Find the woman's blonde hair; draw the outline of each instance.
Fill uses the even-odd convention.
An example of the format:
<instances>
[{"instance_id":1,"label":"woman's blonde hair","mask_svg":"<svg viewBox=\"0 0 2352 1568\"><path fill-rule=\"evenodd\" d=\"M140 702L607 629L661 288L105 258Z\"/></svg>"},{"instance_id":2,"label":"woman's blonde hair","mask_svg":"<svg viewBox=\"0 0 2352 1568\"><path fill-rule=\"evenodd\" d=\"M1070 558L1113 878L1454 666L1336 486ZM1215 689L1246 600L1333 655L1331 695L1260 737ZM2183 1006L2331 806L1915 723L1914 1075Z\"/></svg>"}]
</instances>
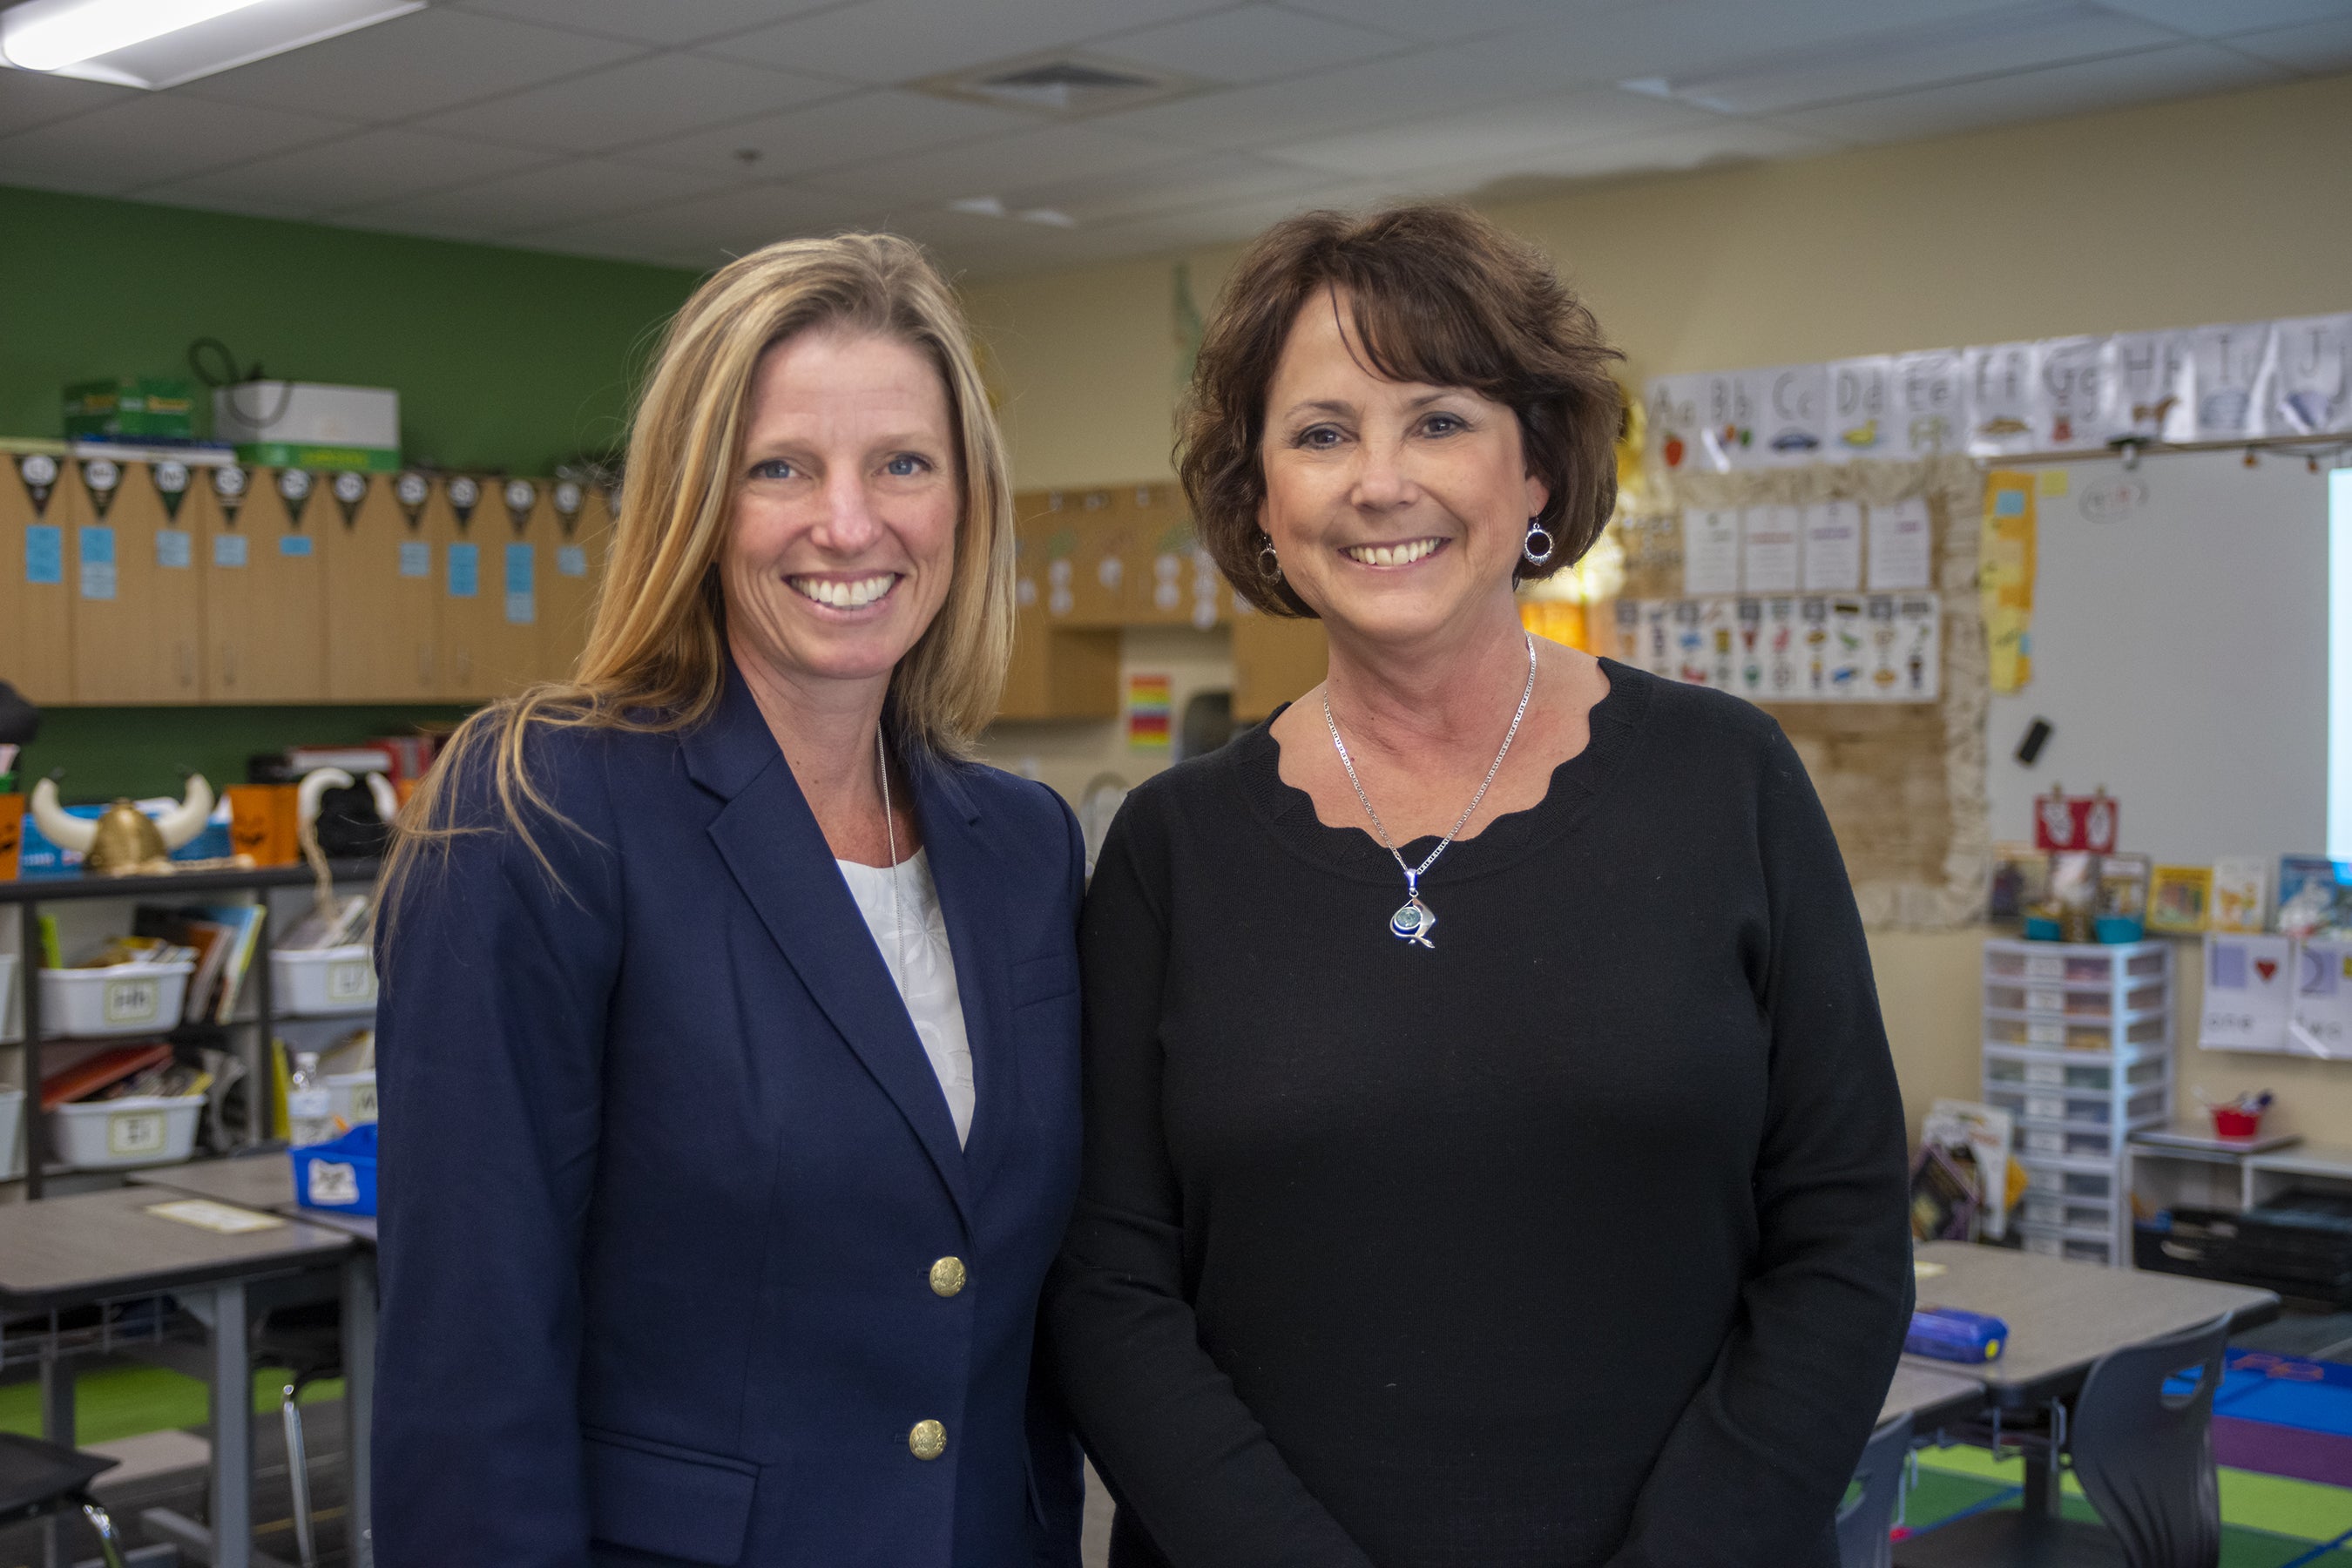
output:
<instances>
[{"instance_id":1,"label":"woman's blonde hair","mask_svg":"<svg viewBox=\"0 0 2352 1568\"><path fill-rule=\"evenodd\" d=\"M1013 639L1014 540L1007 458L953 293L915 244L891 235L848 234L776 243L733 261L705 281L671 321L633 419L619 507L588 639L572 676L492 702L460 726L403 812L380 888L379 907L389 910L423 852L467 829L454 820L453 778L488 764L505 822L547 867L529 817L562 821L526 767L526 745L534 728L686 729L709 716L722 696L728 658L718 565L728 536L757 365L769 347L814 329L867 333L904 342L929 355L944 384L959 450L960 511L950 583L940 612L892 674L888 712L900 742L947 758L964 759L997 706Z\"/></svg>"}]
</instances>

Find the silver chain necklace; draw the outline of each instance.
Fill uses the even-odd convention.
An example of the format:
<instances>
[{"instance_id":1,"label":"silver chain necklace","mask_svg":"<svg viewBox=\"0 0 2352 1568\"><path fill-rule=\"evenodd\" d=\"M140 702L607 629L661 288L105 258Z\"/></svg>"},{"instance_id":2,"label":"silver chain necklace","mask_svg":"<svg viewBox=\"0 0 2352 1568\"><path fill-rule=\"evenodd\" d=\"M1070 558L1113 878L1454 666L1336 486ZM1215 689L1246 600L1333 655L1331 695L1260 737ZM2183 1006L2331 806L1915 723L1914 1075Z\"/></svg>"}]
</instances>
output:
<instances>
[{"instance_id":1,"label":"silver chain necklace","mask_svg":"<svg viewBox=\"0 0 2352 1568\"><path fill-rule=\"evenodd\" d=\"M1525 634L1529 667L1522 695L1504 740L1479 788L1454 825L1418 867L1408 866L1390 837L1364 790L1332 714L1327 692L1322 700L1323 714L1330 737L1349 778L1382 845L1391 856L1407 880L1408 899L1391 918L1388 928L1398 938L1433 951L1431 933L1437 918L1418 894L1418 882L1466 825L1478 807L1507 754L1531 698L1538 659L1531 634Z\"/></svg>"}]
</instances>

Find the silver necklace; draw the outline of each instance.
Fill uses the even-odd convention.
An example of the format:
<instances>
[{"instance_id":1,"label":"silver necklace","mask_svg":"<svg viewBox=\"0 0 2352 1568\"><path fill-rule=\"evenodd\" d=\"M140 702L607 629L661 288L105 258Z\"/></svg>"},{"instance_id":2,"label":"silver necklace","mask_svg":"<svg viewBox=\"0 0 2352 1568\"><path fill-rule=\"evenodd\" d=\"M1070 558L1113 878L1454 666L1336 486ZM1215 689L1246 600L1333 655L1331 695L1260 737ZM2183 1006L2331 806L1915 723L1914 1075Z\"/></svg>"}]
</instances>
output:
<instances>
[{"instance_id":1,"label":"silver necklace","mask_svg":"<svg viewBox=\"0 0 2352 1568\"><path fill-rule=\"evenodd\" d=\"M1381 843L1406 877L1408 899L1391 916L1388 928L1398 938L1433 951L1431 934L1437 918L1418 894L1418 882L1466 825L1483 799L1507 754L1531 698L1538 660L1531 634L1526 634L1529 669L1522 694L1504 741L1476 793L1451 829L1418 867L1408 866L1387 833L1362 786L1330 710L1327 690L1322 701L1323 717L1340 762Z\"/></svg>"}]
</instances>

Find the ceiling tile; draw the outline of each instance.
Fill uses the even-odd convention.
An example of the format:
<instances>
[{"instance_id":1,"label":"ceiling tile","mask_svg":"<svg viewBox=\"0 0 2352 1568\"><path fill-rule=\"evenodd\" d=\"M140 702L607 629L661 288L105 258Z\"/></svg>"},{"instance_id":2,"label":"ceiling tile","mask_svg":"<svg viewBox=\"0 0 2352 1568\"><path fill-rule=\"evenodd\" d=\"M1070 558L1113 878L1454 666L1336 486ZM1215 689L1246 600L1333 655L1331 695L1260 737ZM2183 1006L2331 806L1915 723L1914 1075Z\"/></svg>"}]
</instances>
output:
<instances>
[{"instance_id":1,"label":"ceiling tile","mask_svg":"<svg viewBox=\"0 0 2352 1568\"><path fill-rule=\"evenodd\" d=\"M1007 189L1003 197L1013 209L1047 208L1064 213L1089 227L1182 210L1277 198L1334 183L1328 173L1279 163L1255 155L1211 153L1146 170L1092 175Z\"/></svg>"},{"instance_id":2,"label":"ceiling tile","mask_svg":"<svg viewBox=\"0 0 2352 1568\"><path fill-rule=\"evenodd\" d=\"M0 135L5 135L113 104L131 101L144 96L142 89L97 83L37 72L0 68Z\"/></svg>"},{"instance_id":3,"label":"ceiling tile","mask_svg":"<svg viewBox=\"0 0 2352 1568\"><path fill-rule=\"evenodd\" d=\"M175 91L191 97L376 121L403 121L615 62L640 52L631 46L436 6L203 79Z\"/></svg>"},{"instance_id":4,"label":"ceiling tile","mask_svg":"<svg viewBox=\"0 0 2352 1568\"><path fill-rule=\"evenodd\" d=\"M862 0L712 46L712 53L878 85L904 82L1051 48L1074 47L1104 35L1224 8L1232 0L1118 0L1115 7L1095 0L989 0L989 4L940 4L939 0Z\"/></svg>"},{"instance_id":5,"label":"ceiling tile","mask_svg":"<svg viewBox=\"0 0 2352 1568\"><path fill-rule=\"evenodd\" d=\"M1802 0L1801 4L1759 4L1754 0L1673 0L1669 3L1576 6L1572 15L1554 11L1543 21L1460 47L1465 56L1501 69L1532 58L1550 61L1564 80L1594 84L1659 76L1673 80L1770 58L1789 58L1822 47L1851 48L1865 38L1883 39L1993 12L2020 16L2034 11L2080 11L2087 6L2050 0Z\"/></svg>"},{"instance_id":6,"label":"ceiling tile","mask_svg":"<svg viewBox=\"0 0 2352 1568\"><path fill-rule=\"evenodd\" d=\"M2352 69L2352 15L2343 18L2229 37L2226 47L2306 75L2324 75Z\"/></svg>"},{"instance_id":7,"label":"ceiling tile","mask_svg":"<svg viewBox=\"0 0 2352 1568\"><path fill-rule=\"evenodd\" d=\"M1403 37L1431 42L1444 42L1487 34L1558 16L1566 9L1582 15L1648 0L1447 0L1442 5L1426 0L1278 0L1283 8L1372 27Z\"/></svg>"},{"instance_id":8,"label":"ceiling tile","mask_svg":"<svg viewBox=\"0 0 2352 1568\"><path fill-rule=\"evenodd\" d=\"M1037 126L1034 117L893 89L867 89L808 107L636 148L624 155L630 161L678 168L720 170L784 179L898 153L1006 134ZM737 153L748 148L760 154L747 168Z\"/></svg>"},{"instance_id":9,"label":"ceiling tile","mask_svg":"<svg viewBox=\"0 0 2352 1568\"><path fill-rule=\"evenodd\" d=\"M1528 99L1479 110L1265 149L1269 156L1343 175L1368 179L1465 163L1507 160L1514 154L1572 143L1705 124L1721 118L1685 105L1611 89L1595 89Z\"/></svg>"},{"instance_id":10,"label":"ceiling tile","mask_svg":"<svg viewBox=\"0 0 2352 1568\"><path fill-rule=\"evenodd\" d=\"M1488 201L1507 201L1539 195L1570 182L1649 174L1678 173L1708 167L1813 155L1837 150L1843 143L1819 134L1759 121L1716 118L1704 124L1520 152L1416 173L1399 195L1469 197Z\"/></svg>"},{"instance_id":11,"label":"ceiling tile","mask_svg":"<svg viewBox=\"0 0 2352 1568\"><path fill-rule=\"evenodd\" d=\"M331 138L352 129L348 124L309 116L216 103L168 93L140 93L129 100L0 139L0 167L40 173L80 189L121 193Z\"/></svg>"},{"instance_id":12,"label":"ceiling tile","mask_svg":"<svg viewBox=\"0 0 2352 1568\"><path fill-rule=\"evenodd\" d=\"M899 213L923 212L959 198L1003 193L1057 181L1149 168L1186 159L1183 149L1113 134L1085 125L1055 125L988 141L891 157L811 175L806 184L848 195L883 210Z\"/></svg>"},{"instance_id":13,"label":"ceiling tile","mask_svg":"<svg viewBox=\"0 0 2352 1568\"><path fill-rule=\"evenodd\" d=\"M2187 44L2115 58L2049 68L1990 80L1918 90L1843 105L1798 110L1775 118L1794 128L1855 142L1890 142L2043 119L2167 99L2229 90L2284 79L2284 69L2212 45Z\"/></svg>"},{"instance_id":14,"label":"ceiling tile","mask_svg":"<svg viewBox=\"0 0 2352 1568\"><path fill-rule=\"evenodd\" d=\"M1094 51L1110 58L1211 81L1243 83L1296 75L1400 52L1412 46L1396 36L1261 3L1108 38L1093 46Z\"/></svg>"},{"instance_id":15,"label":"ceiling tile","mask_svg":"<svg viewBox=\"0 0 2352 1568\"><path fill-rule=\"evenodd\" d=\"M600 153L782 110L844 91L840 86L812 78L688 54L661 54L432 117L428 128L559 152Z\"/></svg>"},{"instance_id":16,"label":"ceiling tile","mask_svg":"<svg viewBox=\"0 0 2352 1568\"><path fill-rule=\"evenodd\" d=\"M1557 57L1500 56L1474 44L1440 48L1341 68L1301 78L1212 91L1097 119L1092 123L1127 135L1196 147L1242 150L1271 146L1391 122L1405 111L1423 116L1472 108L1568 86Z\"/></svg>"},{"instance_id":17,"label":"ceiling tile","mask_svg":"<svg viewBox=\"0 0 2352 1568\"><path fill-rule=\"evenodd\" d=\"M2211 37L2283 27L2291 25L2352 18L2352 6L2344 0L2099 0L2108 9L2128 13L2189 35Z\"/></svg>"},{"instance_id":18,"label":"ceiling tile","mask_svg":"<svg viewBox=\"0 0 2352 1568\"><path fill-rule=\"evenodd\" d=\"M460 231L491 237L517 235L660 205L708 190L719 183L711 177L676 171L656 171L600 160L570 160L463 186L350 209L344 216L356 222L397 227L413 219L436 225L437 232Z\"/></svg>"},{"instance_id":19,"label":"ceiling tile","mask_svg":"<svg viewBox=\"0 0 2352 1568\"><path fill-rule=\"evenodd\" d=\"M394 128L384 127L140 191L142 198L195 204L257 203L321 214L396 200L435 190L478 182L555 162L550 154Z\"/></svg>"},{"instance_id":20,"label":"ceiling tile","mask_svg":"<svg viewBox=\"0 0 2352 1568\"><path fill-rule=\"evenodd\" d=\"M651 45L680 46L772 24L791 16L837 4L839 0L658 0L651 5L643 0L461 0L466 10Z\"/></svg>"},{"instance_id":21,"label":"ceiling tile","mask_svg":"<svg viewBox=\"0 0 2352 1568\"><path fill-rule=\"evenodd\" d=\"M857 225L857 205L836 195L772 184L731 187L590 224L551 227L532 237L532 242L578 242L601 236L634 236L648 254L686 255L740 254L778 239L829 233Z\"/></svg>"},{"instance_id":22,"label":"ceiling tile","mask_svg":"<svg viewBox=\"0 0 2352 1568\"><path fill-rule=\"evenodd\" d=\"M1730 113L1768 113L1990 77L2177 43L2179 37L2152 24L2077 7L2061 7L2046 16L2003 15L1968 18L1863 39L1848 46L1821 46L1793 56L1772 57L1672 83L1680 96Z\"/></svg>"}]
</instances>

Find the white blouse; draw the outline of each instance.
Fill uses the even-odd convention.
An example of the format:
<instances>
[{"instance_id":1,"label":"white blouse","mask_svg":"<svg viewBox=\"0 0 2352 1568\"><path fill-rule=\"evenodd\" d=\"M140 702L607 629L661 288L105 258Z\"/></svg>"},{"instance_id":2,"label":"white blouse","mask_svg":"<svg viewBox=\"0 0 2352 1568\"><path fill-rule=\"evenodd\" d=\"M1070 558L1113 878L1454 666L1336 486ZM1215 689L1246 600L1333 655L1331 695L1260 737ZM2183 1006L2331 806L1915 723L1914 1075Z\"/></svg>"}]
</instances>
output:
<instances>
[{"instance_id":1,"label":"white blouse","mask_svg":"<svg viewBox=\"0 0 2352 1568\"><path fill-rule=\"evenodd\" d=\"M967 1142L976 1100L972 1059L943 911L925 851L921 850L892 868L873 867L845 860L836 862L899 992L946 1099L961 1145Z\"/></svg>"}]
</instances>

